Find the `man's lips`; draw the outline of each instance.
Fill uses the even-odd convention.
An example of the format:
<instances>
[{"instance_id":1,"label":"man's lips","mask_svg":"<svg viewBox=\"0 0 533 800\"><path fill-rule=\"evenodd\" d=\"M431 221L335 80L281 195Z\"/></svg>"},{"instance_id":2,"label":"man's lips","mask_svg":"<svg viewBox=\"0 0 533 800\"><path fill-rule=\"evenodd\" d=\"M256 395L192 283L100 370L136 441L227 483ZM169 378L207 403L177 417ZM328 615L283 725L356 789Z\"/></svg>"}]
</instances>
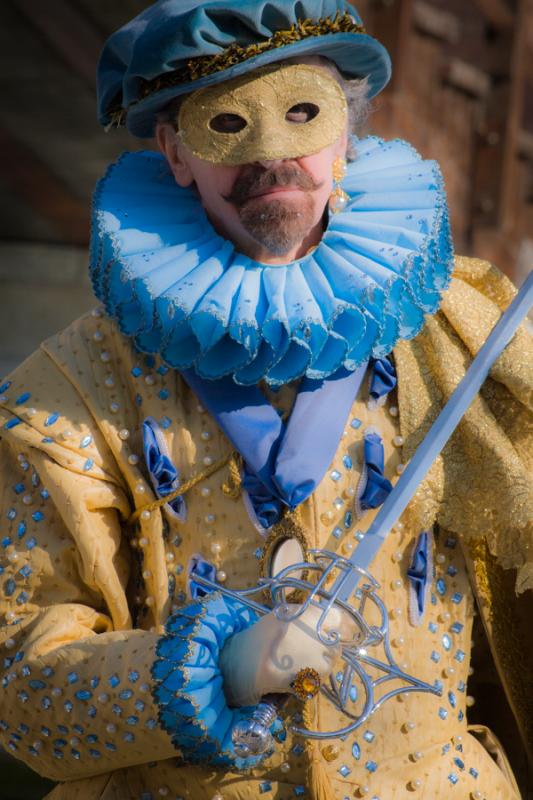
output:
<instances>
[{"instance_id":1,"label":"man's lips","mask_svg":"<svg viewBox=\"0 0 533 800\"><path fill-rule=\"evenodd\" d=\"M300 187L292 185L283 186L271 187L259 191L259 192L250 194L248 199L254 199L268 195L275 194L291 192L299 192L303 191Z\"/></svg>"}]
</instances>

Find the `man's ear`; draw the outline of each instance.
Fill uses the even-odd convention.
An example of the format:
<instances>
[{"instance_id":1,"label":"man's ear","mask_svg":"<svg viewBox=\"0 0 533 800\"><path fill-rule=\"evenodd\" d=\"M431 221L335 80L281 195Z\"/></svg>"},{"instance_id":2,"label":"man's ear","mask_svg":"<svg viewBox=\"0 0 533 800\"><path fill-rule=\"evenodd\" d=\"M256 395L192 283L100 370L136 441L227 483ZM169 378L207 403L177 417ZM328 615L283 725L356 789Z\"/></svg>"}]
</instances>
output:
<instances>
[{"instance_id":1,"label":"man's ear","mask_svg":"<svg viewBox=\"0 0 533 800\"><path fill-rule=\"evenodd\" d=\"M192 172L188 164L182 154L182 147L173 125L169 123L158 123L156 130L156 138L160 151L165 156L178 185L185 188L191 185L194 181Z\"/></svg>"}]
</instances>

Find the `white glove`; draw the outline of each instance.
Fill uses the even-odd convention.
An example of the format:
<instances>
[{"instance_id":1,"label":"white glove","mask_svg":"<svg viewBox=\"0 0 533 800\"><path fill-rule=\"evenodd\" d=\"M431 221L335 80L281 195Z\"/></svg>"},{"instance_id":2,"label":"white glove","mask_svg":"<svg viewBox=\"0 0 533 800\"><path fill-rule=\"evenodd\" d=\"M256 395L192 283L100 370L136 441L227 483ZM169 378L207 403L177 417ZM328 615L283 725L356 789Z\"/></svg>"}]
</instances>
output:
<instances>
[{"instance_id":1,"label":"white glove","mask_svg":"<svg viewBox=\"0 0 533 800\"><path fill-rule=\"evenodd\" d=\"M286 622L277 618L274 612L265 615L249 628L231 637L220 654L220 664L224 682L224 692L229 706L256 705L265 694L289 692L291 683L302 668L309 667L315 669L323 680L329 675L340 652L340 645L326 646L320 640L316 632L316 626L322 612L320 608L311 605L299 618L291 622ZM332 608L323 631L338 631L343 639L349 638L348 623L341 611ZM290 612L294 612L298 606L289 605Z\"/></svg>"}]
</instances>

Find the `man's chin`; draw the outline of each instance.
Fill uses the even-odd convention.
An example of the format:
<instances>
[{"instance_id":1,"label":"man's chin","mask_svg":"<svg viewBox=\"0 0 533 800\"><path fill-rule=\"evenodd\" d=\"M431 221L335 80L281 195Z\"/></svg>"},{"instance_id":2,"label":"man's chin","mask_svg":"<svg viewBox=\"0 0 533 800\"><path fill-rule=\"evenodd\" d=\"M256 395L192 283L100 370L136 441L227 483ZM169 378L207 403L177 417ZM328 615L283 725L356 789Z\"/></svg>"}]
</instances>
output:
<instances>
[{"instance_id":1,"label":"man's chin","mask_svg":"<svg viewBox=\"0 0 533 800\"><path fill-rule=\"evenodd\" d=\"M304 195L304 200L296 203L288 199L274 198L266 201L261 198L256 198L248 202L241 208L240 215L241 223L255 241L274 255L278 257L283 256L291 251L306 238L313 226L313 203L309 195Z\"/></svg>"}]
</instances>

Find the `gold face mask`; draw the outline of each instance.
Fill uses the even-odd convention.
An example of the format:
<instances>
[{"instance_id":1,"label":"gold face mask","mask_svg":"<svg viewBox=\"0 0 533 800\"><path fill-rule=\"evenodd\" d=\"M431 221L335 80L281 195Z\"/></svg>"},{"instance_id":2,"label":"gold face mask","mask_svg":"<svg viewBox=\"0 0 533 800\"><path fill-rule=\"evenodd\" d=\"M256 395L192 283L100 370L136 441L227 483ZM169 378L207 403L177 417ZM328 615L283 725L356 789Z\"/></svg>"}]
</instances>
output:
<instances>
[{"instance_id":1,"label":"gold face mask","mask_svg":"<svg viewBox=\"0 0 533 800\"><path fill-rule=\"evenodd\" d=\"M181 107L178 120L179 130L178 134L189 151L199 158L217 164L236 165L247 164L262 160L290 159L314 154L337 141L345 131L347 123L347 102L342 88L331 74L323 68L305 65L271 65L238 78L196 91L186 99Z\"/></svg>"}]
</instances>

